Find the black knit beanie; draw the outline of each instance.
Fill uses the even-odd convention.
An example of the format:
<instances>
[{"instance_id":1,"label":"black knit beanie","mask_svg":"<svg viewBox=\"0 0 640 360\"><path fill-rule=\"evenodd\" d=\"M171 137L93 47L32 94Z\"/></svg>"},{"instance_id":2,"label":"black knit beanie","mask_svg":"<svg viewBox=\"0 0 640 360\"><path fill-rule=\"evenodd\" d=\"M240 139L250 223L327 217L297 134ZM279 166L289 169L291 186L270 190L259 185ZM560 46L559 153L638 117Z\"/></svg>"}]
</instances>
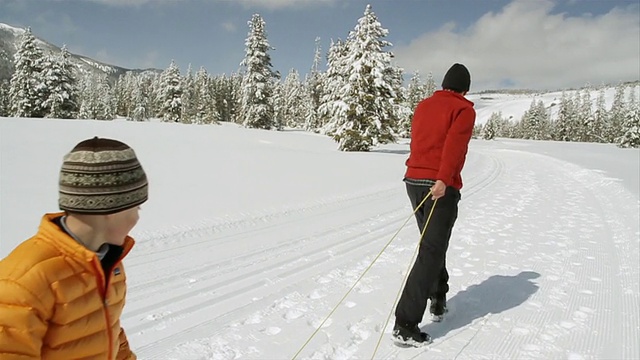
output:
<instances>
[{"instance_id":1,"label":"black knit beanie","mask_svg":"<svg viewBox=\"0 0 640 360\"><path fill-rule=\"evenodd\" d=\"M135 207L145 202L148 197L148 184L146 175L133 150L127 145L116 140L95 137L78 143L64 158L59 180L59 206L61 210L84 214L112 214Z\"/></svg>"},{"instance_id":2,"label":"black knit beanie","mask_svg":"<svg viewBox=\"0 0 640 360\"><path fill-rule=\"evenodd\" d=\"M455 63L447 72L444 77L442 83L442 88L452 90L461 93L467 91L469 91L470 87L471 79L470 74L468 70L463 64Z\"/></svg>"}]
</instances>

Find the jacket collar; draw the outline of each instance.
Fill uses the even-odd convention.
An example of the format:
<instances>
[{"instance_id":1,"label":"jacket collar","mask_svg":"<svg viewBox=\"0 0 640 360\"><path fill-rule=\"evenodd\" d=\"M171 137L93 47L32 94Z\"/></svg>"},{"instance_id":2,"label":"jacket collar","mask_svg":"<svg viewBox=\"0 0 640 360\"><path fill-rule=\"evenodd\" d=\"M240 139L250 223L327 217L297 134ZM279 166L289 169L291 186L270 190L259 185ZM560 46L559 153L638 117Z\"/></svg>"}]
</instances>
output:
<instances>
[{"instance_id":1,"label":"jacket collar","mask_svg":"<svg viewBox=\"0 0 640 360\"><path fill-rule=\"evenodd\" d=\"M434 95L441 96L450 97L454 97L464 101L468 103L469 105L474 106L474 103L469 100L464 96L461 94L453 91L447 90L438 90L434 92Z\"/></svg>"},{"instance_id":2,"label":"jacket collar","mask_svg":"<svg viewBox=\"0 0 640 360\"><path fill-rule=\"evenodd\" d=\"M96 253L88 249L60 228L53 220L66 214L63 212L59 212L57 213L48 213L44 215L41 221L38 232L43 238L64 253L73 257L85 260L89 262L97 259ZM126 236L123 246L123 251L120 259L124 258L129 252L131 250L135 243L134 239L129 236Z\"/></svg>"}]
</instances>

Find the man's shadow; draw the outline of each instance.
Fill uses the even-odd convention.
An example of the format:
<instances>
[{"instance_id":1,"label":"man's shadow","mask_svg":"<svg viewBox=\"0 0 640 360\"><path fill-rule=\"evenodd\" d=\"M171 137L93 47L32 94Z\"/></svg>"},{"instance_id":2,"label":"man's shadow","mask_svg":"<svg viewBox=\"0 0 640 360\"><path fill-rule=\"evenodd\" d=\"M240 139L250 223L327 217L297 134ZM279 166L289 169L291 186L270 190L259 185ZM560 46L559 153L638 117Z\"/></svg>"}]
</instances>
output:
<instances>
[{"instance_id":1,"label":"man's shadow","mask_svg":"<svg viewBox=\"0 0 640 360\"><path fill-rule=\"evenodd\" d=\"M422 331L426 332L434 338L442 337L451 331L467 326L475 320L483 317L488 314L497 314L521 305L539 289L538 285L530 280L540 277L539 272L525 271L513 276L493 275L479 284L471 286L465 290L458 293L446 302L450 311L441 323L430 323L422 327Z\"/></svg>"}]
</instances>

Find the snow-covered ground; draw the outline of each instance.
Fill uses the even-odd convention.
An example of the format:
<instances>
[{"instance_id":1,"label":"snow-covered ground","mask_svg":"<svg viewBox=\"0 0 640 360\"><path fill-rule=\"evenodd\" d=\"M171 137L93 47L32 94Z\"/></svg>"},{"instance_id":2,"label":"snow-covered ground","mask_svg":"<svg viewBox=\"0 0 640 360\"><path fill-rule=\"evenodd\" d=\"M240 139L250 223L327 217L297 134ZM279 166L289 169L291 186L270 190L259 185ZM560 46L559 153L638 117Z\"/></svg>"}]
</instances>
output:
<instances>
[{"instance_id":1,"label":"snow-covered ground","mask_svg":"<svg viewBox=\"0 0 640 360\"><path fill-rule=\"evenodd\" d=\"M450 315L441 323L422 322L421 327L435 338L433 345L418 350L395 347L389 339L391 324L383 329L416 249L418 234L402 181L408 149L407 140L366 153L341 153L333 141L320 135L294 131L277 132L243 129L234 125L202 126L177 124L0 118L0 257L4 256L19 242L34 233L42 213L57 210L57 177L62 156L80 140L96 135L121 139L134 147L150 179L150 200L142 206L141 221L133 233L138 243L126 261L129 281L128 299L122 321L139 359L292 359L328 314L336 310L298 355L300 359L370 359L382 335L375 359L640 359L640 274L639 269L640 207L640 151L611 145L508 140L472 141L465 171L463 197L447 260L451 276ZM339 302L389 241L394 239L344 301Z\"/></svg>"}]
</instances>

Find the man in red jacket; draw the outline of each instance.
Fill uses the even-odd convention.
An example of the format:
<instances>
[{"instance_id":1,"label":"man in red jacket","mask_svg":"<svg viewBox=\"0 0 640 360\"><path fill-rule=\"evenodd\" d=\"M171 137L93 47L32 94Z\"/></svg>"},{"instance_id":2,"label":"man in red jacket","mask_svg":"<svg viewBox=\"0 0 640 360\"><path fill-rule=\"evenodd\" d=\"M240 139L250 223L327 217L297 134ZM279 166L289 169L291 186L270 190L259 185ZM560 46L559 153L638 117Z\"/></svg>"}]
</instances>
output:
<instances>
[{"instance_id":1,"label":"man in red jacket","mask_svg":"<svg viewBox=\"0 0 640 360\"><path fill-rule=\"evenodd\" d=\"M418 326L421 322L427 305L427 300L431 299L430 313L435 321L440 321L446 311L446 294L449 289L445 258L453 226L457 218L458 206L462 185L461 172L463 168L476 117L472 102L464 98L470 87L470 74L465 66L456 63L447 71L442 83L443 90L436 91L432 96L420 102L414 111L411 134L410 156L406 162L407 168L404 179L411 204L415 210L427 196L429 197L415 213L420 233L424 233L421 239L418 256L408 278L395 312L396 319L393 334L394 340L399 343L414 346L421 346L431 342L431 338L428 334L421 332ZM426 222L435 201L435 206L430 221Z\"/></svg>"}]
</instances>

